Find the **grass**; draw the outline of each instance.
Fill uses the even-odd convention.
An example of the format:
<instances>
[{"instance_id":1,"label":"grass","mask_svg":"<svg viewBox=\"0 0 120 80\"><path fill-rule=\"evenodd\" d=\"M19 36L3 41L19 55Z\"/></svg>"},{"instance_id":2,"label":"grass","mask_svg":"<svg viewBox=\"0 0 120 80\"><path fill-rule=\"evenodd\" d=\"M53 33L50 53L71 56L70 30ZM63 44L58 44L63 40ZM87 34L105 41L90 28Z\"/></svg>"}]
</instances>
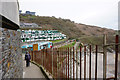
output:
<instances>
[{"instance_id":1,"label":"grass","mask_svg":"<svg viewBox=\"0 0 120 80\"><path fill-rule=\"evenodd\" d=\"M102 45L103 43L103 36L95 37L97 36L93 36L87 37L87 36L80 39L79 40L84 44L99 45Z\"/></svg>"},{"instance_id":2,"label":"grass","mask_svg":"<svg viewBox=\"0 0 120 80\"><path fill-rule=\"evenodd\" d=\"M65 39L61 39L63 40L57 40L51 41L49 42L55 43L67 40Z\"/></svg>"},{"instance_id":3,"label":"grass","mask_svg":"<svg viewBox=\"0 0 120 80\"><path fill-rule=\"evenodd\" d=\"M63 48L74 47L74 46L76 42L74 42L72 43L61 47L59 48Z\"/></svg>"}]
</instances>

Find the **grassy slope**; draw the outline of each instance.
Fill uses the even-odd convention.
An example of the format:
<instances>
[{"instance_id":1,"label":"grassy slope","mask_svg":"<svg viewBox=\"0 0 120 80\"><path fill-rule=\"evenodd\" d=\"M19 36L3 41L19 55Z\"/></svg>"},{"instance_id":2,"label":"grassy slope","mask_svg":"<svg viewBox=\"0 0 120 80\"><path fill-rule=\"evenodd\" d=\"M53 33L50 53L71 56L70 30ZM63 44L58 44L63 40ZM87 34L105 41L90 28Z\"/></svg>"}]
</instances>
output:
<instances>
[{"instance_id":1,"label":"grassy slope","mask_svg":"<svg viewBox=\"0 0 120 80\"><path fill-rule=\"evenodd\" d=\"M59 48L63 48L74 47L75 43L75 42L72 43L61 47Z\"/></svg>"},{"instance_id":2,"label":"grassy slope","mask_svg":"<svg viewBox=\"0 0 120 80\"><path fill-rule=\"evenodd\" d=\"M37 23L40 26L45 30L46 29L56 29L65 34L70 38L72 39L73 38L77 39L79 38L81 42L85 43L94 44L98 44L98 45L103 43L102 39L104 38L102 37L97 35L101 35L105 34L103 33L112 35L116 32L114 30L103 28L98 27L94 26L87 25L83 24L79 24L75 23L74 22L69 20L70 19L64 19L52 17L38 16L24 16L20 15L20 18L21 22ZM108 42L115 42L113 41L115 40L110 37L108 40ZM94 36L99 36L97 37ZM85 37L83 38L80 37Z\"/></svg>"},{"instance_id":3,"label":"grassy slope","mask_svg":"<svg viewBox=\"0 0 120 80\"><path fill-rule=\"evenodd\" d=\"M58 19L54 17L50 17L36 16L20 16L21 22L31 22L29 23L33 22L36 23L40 26L42 26L42 29L56 29L65 34L71 38L75 38L80 37L83 33L82 34L81 30L77 29L74 23L67 19L62 19L60 18Z\"/></svg>"}]
</instances>

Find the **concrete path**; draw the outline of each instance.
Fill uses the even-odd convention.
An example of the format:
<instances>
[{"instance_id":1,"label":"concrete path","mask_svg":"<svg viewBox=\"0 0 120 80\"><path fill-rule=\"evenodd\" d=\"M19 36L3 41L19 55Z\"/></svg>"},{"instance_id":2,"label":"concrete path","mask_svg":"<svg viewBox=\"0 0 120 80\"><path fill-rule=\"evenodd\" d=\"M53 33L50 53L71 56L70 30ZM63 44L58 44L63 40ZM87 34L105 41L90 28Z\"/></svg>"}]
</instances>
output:
<instances>
[{"instance_id":1,"label":"concrete path","mask_svg":"<svg viewBox=\"0 0 120 80\"><path fill-rule=\"evenodd\" d=\"M30 66L28 67L24 66L26 65L26 63L24 59L23 61L23 78L44 78L45 80L45 78L39 67L38 67L35 65L31 63L30 62ZM24 54L23 56L23 60L24 58Z\"/></svg>"}]
</instances>

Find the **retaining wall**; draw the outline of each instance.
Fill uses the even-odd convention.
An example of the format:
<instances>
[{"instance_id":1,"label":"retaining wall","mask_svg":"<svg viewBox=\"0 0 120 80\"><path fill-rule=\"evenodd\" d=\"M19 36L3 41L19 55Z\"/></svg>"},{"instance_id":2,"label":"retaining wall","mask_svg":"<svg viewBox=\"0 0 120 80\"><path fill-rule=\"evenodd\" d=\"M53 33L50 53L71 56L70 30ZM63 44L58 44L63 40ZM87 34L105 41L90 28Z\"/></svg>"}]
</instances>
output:
<instances>
[{"instance_id":1,"label":"retaining wall","mask_svg":"<svg viewBox=\"0 0 120 80\"><path fill-rule=\"evenodd\" d=\"M1 64L0 62L0 80L1 80L1 78L21 78L23 77L22 58L22 53L20 45L21 42L20 37L21 33L20 32L16 30L12 30L3 28L0 27L0 46L1 44L0 49L0 58Z\"/></svg>"}]
</instances>

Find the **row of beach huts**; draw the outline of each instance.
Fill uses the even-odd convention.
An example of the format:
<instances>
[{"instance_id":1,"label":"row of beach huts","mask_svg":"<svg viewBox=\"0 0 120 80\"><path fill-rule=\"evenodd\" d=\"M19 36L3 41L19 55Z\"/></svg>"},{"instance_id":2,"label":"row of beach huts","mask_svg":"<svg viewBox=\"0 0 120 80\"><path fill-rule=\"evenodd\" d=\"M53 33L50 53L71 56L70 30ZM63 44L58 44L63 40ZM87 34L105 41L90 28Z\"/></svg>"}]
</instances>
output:
<instances>
[{"instance_id":1,"label":"row of beach huts","mask_svg":"<svg viewBox=\"0 0 120 80\"><path fill-rule=\"evenodd\" d=\"M22 42L26 42L35 41L41 40L42 41L47 41L50 40L48 41L57 40L65 39L67 36L64 34L63 34L57 30L34 30L28 29L30 30L22 30L22 33L21 38Z\"/></svg>"}]
</instances>

